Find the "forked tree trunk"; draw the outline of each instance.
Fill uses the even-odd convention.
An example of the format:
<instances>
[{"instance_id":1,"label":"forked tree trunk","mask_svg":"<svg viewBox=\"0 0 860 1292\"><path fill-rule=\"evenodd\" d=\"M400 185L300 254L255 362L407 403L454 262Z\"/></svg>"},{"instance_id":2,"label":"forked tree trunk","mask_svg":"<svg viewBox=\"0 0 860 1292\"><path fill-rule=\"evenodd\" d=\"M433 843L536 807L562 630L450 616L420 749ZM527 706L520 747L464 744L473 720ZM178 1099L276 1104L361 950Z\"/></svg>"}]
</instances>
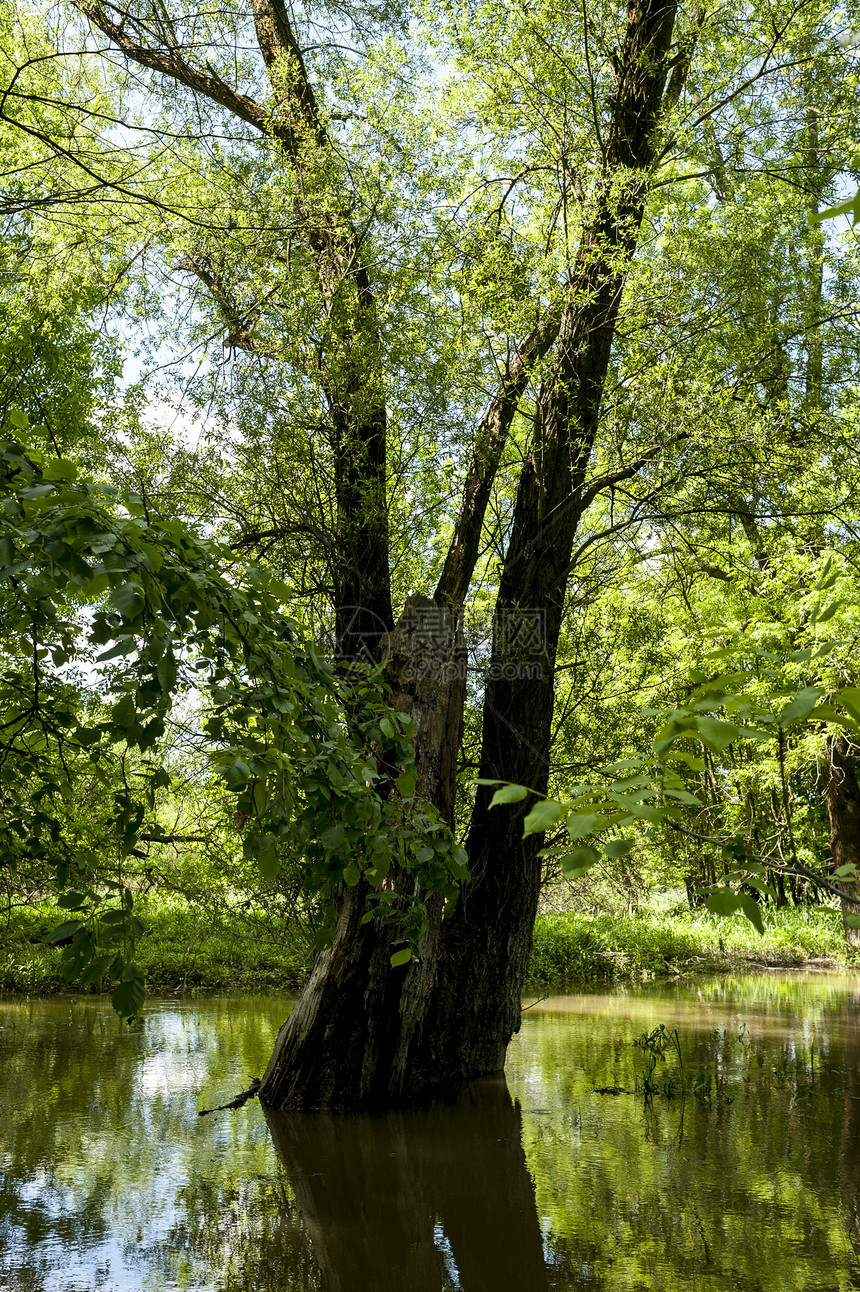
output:
<instances>
[{"instance_id":1,"label":"forked tree trunk","mask_svg":"<svg viewBox=\"0 0 860 1292\"><path fill-rule=\"evenodd\" d=\"M520 1024L520 994L528 962L540 885L539 836L521 837L524 807L489 810L490 789L479 790L466 845L472 877L453 913L444 921L442 899L432 899L420 961L398 970L389 968L390 938L383 927L361 924L365 895L360 886L345 893L333 946L319 957L299 1001L280 1033L259 1094L265 1105L282 1109L374 1107L448 1093L503 1067L508 1042ZM679 52L665 90L676 5L660 0L628 0L626 32L617 58L617 84L605 139L605 164L591 220L581 236L561 315L556 353L538 400L534 447L522 471L497 605L491 675L485 691L481 775L547 789L556 657L572 550L580 518L591 497L586 480L626 272L635 250L647 195L655 134L664 106L680 92L691 50ZM411 611L430 605L421 601L408 610L387 644L394 690L415 715L419 786L447 814L453 809L453 770L464 692L460 682L416 683L407 623ZM451 618L447 633L424 652L442 667L462 650ZM523 390L516 379L504 389L509 405ZM459 571L455 584L464 596L468 581ZM618 479L630 478L636 466L619 471Z\"/></svg>"},{"instance_id":2,"label":"forked tree trunk","mask_svg":"<svg viewBox=\"0 0 860 1292\"><path fill-rule=\"evenodd\" d=\"M854 866L860 874L860 784L858 780L858 762L856 754L845 737L828 741L826 762L824 768L824 789L829 818L831 854L835 869L848 865ZM853 947L860 947L860 929L844 923L846 940ZM840 881L840 886L850 895L856 898L860 897L860 883ZM860 907L842 902L843 922L846 916L860 914Z\"/></svg>"},{"instance_id":3,"label":"forked tree trunk","mask_svg":"<svg viewBox=\"0 0 860 1292\"><path fill-rule=\"evenodd\" d=\"M435 606L462 607L481 546L483 519L510 426L535 366L559 337L550 375L541 391L534 448L522 473L499 596L493 677L486 690L481 768L484 775L520 781L539 791L547 785L555 661L570 557L579 519L592 497L586 479L625 274L636 245L654 157L653 142L665 106L674 104L683 86L692 47L683 41L669 58L678 0L628 0L624 33L611 58L617 81L609 100L592 103L602 164L562 301L553 303L511 361L483 420ZM73 2L133 62L207 99L277 144L293 172L296 227L314 264L333 349L323 382L333 436L337 524L332 562L338 637L344 654L379 657L382 636L399 707L414 712L420 789L450 820L454 801L454 763L462 718L464 688L455 618L423 654L441 666L437 677L405 667L418 646L407 616L392 630L386 493L386 387L372 278L363 250L373 232L352 227L350 195L325 177L347 176L327 130L287 7L278 0L250 0L259 50L270 77L271 102L257 103L178 43L164 6L141 17L89 0ZM318 958L300 1001L281 1031L260 1091L265 1103L278 1108L363 1107L419 1098L501 1068L508 1040L519 1024L519 994L528 958L539 887L538 839L521 840L521 810L488 811L489 794L479 793L467 843L473 877L453 915L443 922L442 898L431 899L421 960L392 971L390 933L363 920L365 892L361 885L344 892L333 946ZM206 260L190 263L224 318L230 345L256 350L260 346L221 272ZM523 610L543 616L545 640L532 658L510 659L509 625ZM650 456L619 471L614 480L629 479ZM538 677L511 667L538 664ZM566 211L579 201L572 181Z\"/></svg>"}]
</instances>

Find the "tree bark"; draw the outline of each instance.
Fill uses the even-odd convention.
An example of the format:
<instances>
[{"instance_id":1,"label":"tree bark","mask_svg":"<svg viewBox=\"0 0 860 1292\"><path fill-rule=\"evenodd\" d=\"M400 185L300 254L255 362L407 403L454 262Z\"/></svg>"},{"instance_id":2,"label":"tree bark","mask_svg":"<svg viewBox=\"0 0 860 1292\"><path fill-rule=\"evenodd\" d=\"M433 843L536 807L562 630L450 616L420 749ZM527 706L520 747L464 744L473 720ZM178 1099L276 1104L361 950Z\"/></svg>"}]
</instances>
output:
<instances>
[{"instance_id":1,"label":"tree bark","mask_svg":"<svg viewBox=\"0 0 860 1292\"><path fill-rule=\"evenodd\" d=\"M829 815L831 855L835 870L848 864L855 866L860 874L860 784L858 780L857 757L846 737L829 740L823 774L825 798ZM858 914L856 908L844 902L842 907L845 938L852 947L860 947L860 929L849 926L845 921L845 916ZM840 886L851 896L860 897L860 882L840 882Z\"/></svg>"},{"instance_id":2,"label":"tree bark","mask_svg":"<svg viewBox=\"0 0 860 1292\"><path fill-rule=\"evenodd\" d=\"M442 894L433 894L426 903L427 923L419 959L397 969L390 966L391 934L387 925L376 920L363 924L368 887L363 883L344 890L332 946L319 955L298 1003L280 1031L259 1092L265 1105L280 1108L347 1108L380 1107L403 1102L439 1084L435 1073L417 1074L413 1058L414 1041L437 977L439 939L444 907ZM430 598L410 597L395 629L382 642L395 708L412 716L415 733L417 795L436 806L450 825L453 821L456 784L456 758L461 735L466 681L462 620L457 608L440 608ZM390 880L393 890L412 894L411 875L397 874Z\"/></svg>"},{"instance_id":3,"label":"tree bark","mask_svg":"<svg viewBox=\"0 0 860 1292\"><path fill-rule=\"evenodd\" d=\"M626 272L633 256L644 210L655 131L661 114L675 11L674 4L630 2L607 144L606 166L594 221L583 231L563 313L555 362L538 400L534 447L521 475L497 602L491 666L484 699L480 778L509 780L545 794L548 786L556 658L573 543L586 502L585 485ZM523 838L523 818L531 804L489 809L493 787L479 786L467 843L472 877L454 914L442 927L440 953L445 966L422 1028L425 1047L459 1080L502 1069L510 1037L520 1028L520 994L528 963L540 889L540 834Z\"/></svg>"}]
</instances>

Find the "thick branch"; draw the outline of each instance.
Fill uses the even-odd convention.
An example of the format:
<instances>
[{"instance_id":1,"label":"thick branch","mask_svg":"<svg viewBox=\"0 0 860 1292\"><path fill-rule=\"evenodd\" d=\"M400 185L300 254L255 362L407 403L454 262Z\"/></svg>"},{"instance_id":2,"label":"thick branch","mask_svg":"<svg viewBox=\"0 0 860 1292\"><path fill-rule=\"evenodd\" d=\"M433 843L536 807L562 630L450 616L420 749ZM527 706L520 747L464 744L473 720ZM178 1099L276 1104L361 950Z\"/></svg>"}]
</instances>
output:
<instances>
[{"instance_id":1,"label":"thick branch","mask_svg":"<svg viewBox=\"0 0 860 1292\"><path fill-rule=\"evenodd\" d=\"M585 489L581 496L580 508L583 513L601 492L618 484L634 478L645 465L657 458L668 448L673 447L684 440L689 438L689 433L685 432L674 437L666 444L659 444L654 446L633 463L626 467L600 477Z\"/></svg>"},{"instance_id":2,"label":"thick branch","mask_svg":"<svg viewBox=\"0 0 860 1292\"><path fill-rule=\"evenodd\" d=\"M279 0L250 0L258 42L277 101L289 119L288 134L294 148L302 136L321 146L327 143L327 136L321 121L315 94L285 8Z\"/></svg>"},{"instance_id":3,"label":"thick branch","mask_svg":"<svg viewBox=\"0 0 860 1292\"><path fill-rule=\"evenodd\" d=\"M205 71L194 67L181 57L177 46L162 52L139 42L130 35L122 24L116 22L110 17L107 7L95 0L71 0L77 9L113 42L130 61L163 75L222 106L263 134L287 141L283 130L258 103L234 89L210 68Z\"/></svg>"},{"instance_id":4,"label":"thick branch","mask_svg":"<svg viewBox=\"0 0 860 1292\"><path fill-rule=\"evenodd\" d=\"M277 351L260 343L251 330L247 314L240 310L220 274L203 258L188 255L175 265L178 270L194 274L207 289L227 329L227 334L223 343L225 348L242 350L272 358L277 357Z\"/></svg>"},{"instance_id":5,"label":"thick branch","mask_svg":"<svg viewBox=\"0 0 860 1292\"><path fill-rule=\"evenodd\" d=\"M557 336L560 320L560 309L554 309L541 320L509 363L504 380L484 415L478 431L475 448L466 479L459 513L435 595L437 604L461 605L465 600L478 556L482 528L491 491L512 422L535 365L544 357Z\"/></svg>"}]
</instances>

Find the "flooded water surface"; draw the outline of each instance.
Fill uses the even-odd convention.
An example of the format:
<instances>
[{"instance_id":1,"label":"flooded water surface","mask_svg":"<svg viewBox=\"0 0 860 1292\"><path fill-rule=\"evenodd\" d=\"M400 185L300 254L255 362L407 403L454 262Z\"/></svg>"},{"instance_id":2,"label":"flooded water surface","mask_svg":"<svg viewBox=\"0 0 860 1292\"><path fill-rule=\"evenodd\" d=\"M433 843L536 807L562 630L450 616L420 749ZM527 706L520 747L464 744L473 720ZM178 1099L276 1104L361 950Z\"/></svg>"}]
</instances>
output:
<instances>
[{"instance_id":1,"label":"flooded water surface","mask_svg":"<svg viewBox=\"0 0 860 1292\"><path fill-rule=\"evenodd\" d=\"M197 1111L229 1100L263 1069L287 1005L283 1000L238 998L152 1001L133 1030L120 1024L101 1000L0 1001L0 1292L164 1292L186 1288L223 1292L542 1292L550 1289L807 1291L860 1289L860 979L830 976L774 975L556 997L529 1003L522 1030L511 1046L506 1080L481 1083L455 1106L379 1117L265 1116L258 1104L200 1119Z\"/></svg>"}]
</instances>

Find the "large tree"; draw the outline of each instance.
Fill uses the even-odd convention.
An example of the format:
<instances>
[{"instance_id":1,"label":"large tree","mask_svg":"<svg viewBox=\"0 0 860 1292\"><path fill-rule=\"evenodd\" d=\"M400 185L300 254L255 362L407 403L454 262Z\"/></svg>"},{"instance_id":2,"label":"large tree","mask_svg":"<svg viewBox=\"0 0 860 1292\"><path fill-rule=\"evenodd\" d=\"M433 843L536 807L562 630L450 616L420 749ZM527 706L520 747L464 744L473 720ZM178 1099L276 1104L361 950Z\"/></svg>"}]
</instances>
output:
<instances>
[{"instance_id":1,"label":"large tree","mask_svg":"<svg viewBox=\"0 0 860 1292\"><path fill-rule=\"evenodd\" d=\"M461 612L479 578L496 602L480 708L479 778L548 789L558 655L571 571L584 546L665 515L665 497L698 481L708 504L739 512L732 474L749 475L750 462L735 463L737 430L759 476L770 468L759 387L772 391L781 354L821 320L820 291L786 344L750 265L727 265L726 276L752 306L736 311L729 291L723 320L739 334L734 381L690 372L724 286L705 271L685 282L682 221L700 220L788 147L798 68L837 57L835 39L812 0L776 17L766 6L717 16L657 0L563 14L544 6L436 12L435 50L424 56L415 11L293 10L275 0L249 0L248 9L171 13L166 6L73 0L93 35L63 56L91 70L96 56L120 70L115 113L157 142L136 155L80 103L62 109L93 142L89 150L42 118L16 73L3 110L41 148L55 184L50 204L73 207L75 167L89 175L94 229L119 196L129 205L124 240L160 266L174 299L191 301L190 326L246 358L231 371L240 441L230 426L234 490L221 493L236 545L289 572L298 598L326 593L342 660L384 665L396 709L413 717L418 790L452 825L469 807L457 784L457 757L468 693ZM524 807L491 807L492 784L479 784L465 832L470 876L456 904L441 891L427 895L421 954L392 969L392 925L367 918L372 861L340 888L334 933L278 1039L260 1094L272 1107L357 1107L426 1097L500 1068L514 1032L540 886L539 831L523 836ZM450 525L413 516L442 502L436 478L444 461L458 492ZM393 894L414 901L415 875L404 867L387 881ZM667 212L666 188L696 184L694 197ZM717 402L727 418L712 434L702 424ZM623 314L625 292L632 285L638 310ZM639 248L650 198L657 209ZM755 210L774 214L770 189ZM707 493L717 476L725 498Z\"/></svg>"}]
</instances>

